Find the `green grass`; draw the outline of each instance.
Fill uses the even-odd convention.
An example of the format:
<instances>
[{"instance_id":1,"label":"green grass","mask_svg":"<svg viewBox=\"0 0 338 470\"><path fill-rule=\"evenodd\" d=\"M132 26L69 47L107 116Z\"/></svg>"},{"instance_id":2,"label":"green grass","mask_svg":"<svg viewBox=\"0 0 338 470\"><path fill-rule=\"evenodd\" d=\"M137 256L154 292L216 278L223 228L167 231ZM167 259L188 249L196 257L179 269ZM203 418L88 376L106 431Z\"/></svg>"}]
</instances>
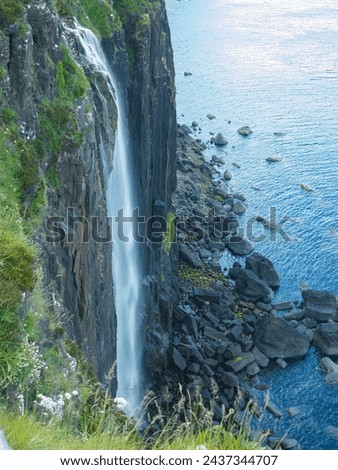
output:
<instances>
[{"instance_id":1,"label":"green grass","mask_svg":"<svg viewBox=\"0 0 338 470\"><path fill-rule=\"evenodd\" d=\"M61 47L62 54L62 58L57 65L57 70L56 81L58 89L59 97L63 100L73 103L74 100L84 98L88 92L89 88L89 83L83 69L79 67L71 56L64 43Z\"/></svg>"},{"instance_id":2,"label":"green grass","mask_svg":"<svg viewBox=\"0 0 338 470\"><path fill-rule=\"evenodd\" d=\"M61 424L56 421L45 423L31 414L22 416L0 412L0 426L4 431L9 442L12 448L16 450L108 450L112 449L121 450L134 450L141 449L141 441L137 436L137 430L128 430L123 426L116 422L111 424L114 428L113 433L99 433L89 436L76 436L67 429L66 423Z\"/></svg>"},{"instance_id":3,"label":"green grass","mask_svg":"<svg viewBox=\"0 0 338 470\"><path fill-rule=\"evenodd\" d=\"M214 415L211 408L207 409L198 401L183 412L180 408L182 400L175 406L170 417L164 420L163 416L157 415L147 429L141 432L135 420L127 418L123 413L117 410L106 395L103 406L96 408L97 403L94 399L93 406L94 420L98 420L99 426L94 429L88 428L80 431L74 429L74 424L77 420L76 411L77 404L68 404L65 409L62 420L39 418L37 413L25 414L21 416L0 409L0 427L4 430L10 444L15 450L133 450L141 449L166 450L193 450L201 446L209 450L248 450L263 449L262 438L249 432L250 415L246 414L241 423L235 423L233 410L226 414L220 424L214 425ZM154 433L154 423L160 430Z\"/></svg>"},{"instance_id":4,"label":"green grass","mask_svg":"<svg viewBox=\"0 0 338 470\"><path fill-rule=\"evenodd\" d=\"M84 26L91 30L100 37L110 37L115 30L119 30L121 27L120 20L113 10L112 3L108 0L54 0L55 7L59 14L63 16L76 16L79 22Z\"/></svg>"}]
</instances>

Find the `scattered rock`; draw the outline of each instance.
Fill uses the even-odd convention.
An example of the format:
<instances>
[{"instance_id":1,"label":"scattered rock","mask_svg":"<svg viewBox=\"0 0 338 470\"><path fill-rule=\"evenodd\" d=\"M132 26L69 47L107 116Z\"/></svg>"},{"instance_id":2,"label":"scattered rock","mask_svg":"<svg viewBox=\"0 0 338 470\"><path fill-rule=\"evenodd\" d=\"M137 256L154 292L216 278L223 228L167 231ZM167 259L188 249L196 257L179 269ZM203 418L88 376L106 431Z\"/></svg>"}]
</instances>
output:
<instances>
[{"instance_id":1,"label":"scattered rock","mask_svg":"<svg viewBox=\"0 0 338 470\"><path fill-rule=\"evenodd\" d=\"M184 72L184 76L192 76L192 73L190 72L186 72L188 71Z\"/></svg>"},{"instance_id":2,"label":"scattered rock","mask_svg":"<svg viewBox=\"0 0 338 470\"><path fill-rule=\"evenodd\" d=\"M254 254L248 257L246 261L246 268L254 272L258 278L265 282L268 286L274 289L280 287L280 280L279 276L272 263L269 259L262 255L258 253L254 253Z\"/></svg>"},{"instance_id":3,"label":"scattered rock","mask_svg":"<svg viewBox=\"0 0 338 470\"><path fill-rule=\"evenodd\" d=\"M306 337L290 326L287 322L280 318L271 316L265 314L257 321L253 338L255 344L260 351L270 358L280 358L284 359L289 358L299 358L305 356L309 348L310 342Z\"/></svg>"},{"instance_id":4,"label":"scattered rock","mask_svg":"<svg viewBox=\"0 0 338 470\"><path fill-rule=\"evenodd\" d=\"M280 156L270 156L265 159L267 160L265 161L274 163L276 162L280 162L284 159Z\"/></svg>"},{"instance_id":5,"label":"scattered rock","mask_svg":"<svg viewBox=\"0 0 338 470\"><path fill-rule=\"evenodd\" d=\"M173 348L173 360L176 366L182 371L186 369L187 367L187 363L185 359L179 351L175 348Z\"/></svg>"},{"instance_id":6,"label":"scattered rock","mask_svg":"<svg viewBox=\"0 0 338 470\"><path fill-rule=\"evenodd\" d=\"M253 245L247 240L241 237L235 236L231 236L228 245L228 249L233 253L236 255L243 256L250 254L254 249Z\"/></svg>"},{"instance_id":7,"label":"scattered rock","mask_svg":"<svg viewBox=\"0 0 338 470\"><path fill-rule=\"evenodd\" d=\"M248 376L252 377L256 375L260 372L260 368L258 364L255 362L253 362L253 363L248 366L247 365L246 372L248 375Z\"/></svg>"},{"instance_id":8,"label":"scattered rock","mask_svg":"<svg viewBox=\"0 0 338 470\"><path fill-rule=\"evenodd\" d=\"M197 128L199 125L197 121L193 121L192 123L192 127L195 128Z\"/></svg>"},{"instance_id":9,"label":"scattered rock","mask_svg":"<svg viewBox=\"0 0 338 470\"><path fill-rule=\"evenodd\" d=\"M332 385L337 385L338 383L338 365L333 362L329 357L323 357L320 362L320 366L326 373L325 381L329 384Z\"/></svg>"},{"instance_id":10,"label":"scattered rock","mask_svg":"<svg viewBox=\"0 0 338 470\"><path fill-rule=\"evenodd\" d=\"M235 214L240 215L246 212L246 206L242 203L244 202L239 201L235 201L232 207L232 210Z\"/></svg>"},{"instance_id":11,"label":"scattered rock","mask_svg":"<svg viewBox=\"0 0 338 470\"><path fill-rule=\"evenodd\" d=\"M180 243L179 248L179 254L180 258L190 266L194 268L198 269L202 267L202 262L199 257L199 256L192 252L186 245Z\"/></svg>"},{"instance_id":12,"label":"scattered rock","mask_svg":"<svg viewBox=\"0 0 338 470\"><path fill-rule=\"evenodd\" d=\"M244 353L237 357L231 360L226 362L226 365L230 367L232 371L237 372L238 372L254 362L254 357L252 353L250 352L246 352L248 353Z\"/></svg>"},{"instance_id":13,"label":"scattered rock","mask_svg":"<svg viewBox=\"0 0 338 470\"><path fill-rule=\"evenodd\" d=\"M282 413L278 408L278 407L271 402L268 402L266 406L267 411L269 411L273 416L277 418L281 418L282 417Z\"/></svg>"},{"instance_id":14,"label":"scattered rock","mask_svg":"<svg viewBox=\"0 0 338 470\"><path fill-rule=\"evenodd\" d=\"M233 175L232 174L229 170L226 170L223 175L223 178L228 181L232 179Z\"/></svg>"},{"instance_id":15,"label":"scattered rock","mask_svg":"<svg viewBox=\"0 0 338 470\"><path fill-rule=\"evenodd\" d=\"M206 302L219 304L221 299L221 293L216 291L203 289L195 288L192 293L192 298L197 298Z\"/></svg>"},{"instance_id":16,"label":"scattered rock","mask_svg":"<svg viewBox=\"0 0 338 470\"><path fill-rule=\"evenodd\" d=\"M288 365L282 358L278 358L276 361L277 364L283 369L285 369L287 366Z\"/></svg>"},{"instance_id":17,"label":"scattered rock","mask_svg":"<svg viewBox=\"0 0 338 470\"><path fill-rule=\"evenodd\" d=\"M299 185L301 186L300 187L304 190L308 192L313 192L314 190L310 185L303 183Z\"/></svg>"},{"instance_id":18,"label":"scattered rock","mask_svg":"<svg viewBox=\"0 0 338 470\"><path fill-rule=\"evenodd\" d=\"M212 157L212 161L219 164L225 164L225 162L224 158L216 156L217 155L213 155Z\"/></svg>"},{"instance_id":19,"label":"scattered rock","mask_svg":"<svg viewBox=\"0 0 338 470\"><path fill-rule=\"evenodd\" d=\"M272 449L276 449L280 448L284 450L288 450L296 448L298 445L298 441L294 439L285 437L280 438L276 437L271 437L267 440L268 444Z\"/></svg>"},{"instance_id":20,"label":"scattered rock","mask_svg":"<svg viewBox=\"0 0 338 470\"><path fill-rule=\"evenodd\" d=\"M292 417L296 416L300 414L300 409L297 407L288 407L287 409L288 415Z\"/></svg>"},{"instance_id":21,"label":"scattered rock","mask_svg":"<svg viewBox=\"0 0 338 470\"><path fill-rule=\"evenodd\" d=\"M314 333L314 342L325 355L330 356L338 355L338 323L330 322L331 323L320 324L317 328Z\"/></svg>"},{"instance_id":22,"label":"scattered rock","mask_svg":"<svg viewBox=\"0 0 338 470\"><path fill-rule=\"evenodd\" d=\"M220 146L224 146L228 144L228 142L225 138L222 133L218 133L215 138L214 141L215 145Z\"/></svg>"},{"instance_id":23,"label":"scattered rock","mask_svg":"<svg viewBox=\"0 0 338 470\"><path fill-rule=\"evenodd\" d=\"M274 135L277 137L283 137L287 135L285 132L274 132Z\"/></svg>"},{"instance_id":24,"label":"scattered rock","mask_svg":"<svg viewBox=\"0 0 338 470\"><path fill-rule=\"evenodd\" d=\"M269 363L269 358L264 354L256 347L254 347L253 352L252 350L255 360L260 367L267 367Z\"/></svg>"},{"instance_id":25,"label":"scattered rock","mask_svg":"<svg viewBox=\"0 0 338 470\"><path fill-rule=\"evenodd\" d=\"M254 132L250 129L250 127L248 126L243 126L245 127L241 127L237 132L241 135L244 136L248 136Z\"/></svg>"},{"instance_id":26,"label":"scattered rock","mask_svg":"<svg viewBox=\"0 0 338 470\"><path fill-rule=\"evenodd\" d=\"M303 322L302 320L303 325L307 328L313 329L317 327L318 326L318 322L314 319L310 318L304 318Z\"/></svg>"},{"instance_id":27,"label":"scattered rock","mask_svg":"<svg viewBox=\"0 0 338 470\"><path fill-rule=\"evenodd\" d=\"M310 318L320 321L325 322L337 319L337 303L336 298L334 294L326 291L321 291L309 289L302 291L302 295L304 306L304 316Z\"/></svg>"},{"instance_id":28,"label":"scattered rock","mask_svg":"<svg viewBox=\"0 0 338 470\"><path fill-rule=\"evenodd\" d=\"M245 195L241 194L243 193L236 192L233 196L234 198L244 202L245 200L246 202L246 198Z\"/></svg>"},{"instance_id":29,"label":"scattered rock","mask_svg":"<svg viewBox=\"0 0 338 470\"><path fill-rule=\"evenodd\" d=\"M303 310L296 310L298 311L294 311L286 313L283 318L287 321L297 320L301 320L303 318L304 314Z\"/></svg>"},{"instance_id":30,"label":"scattered rock","mask_svg":"<svg viewBox=\"0 0 338 470\"><path fill-rule=\"evenodd\" d=\"M207 118L210 120L212 120L216 118L216 116L212 114L207 114Z\"/></svg>"},{"instance_id":31,"label":"scattered rock","mask_svg":"<svg viewBox=\"0 0 338 470\"><path fill-rule=\"evenodd\" d=\"M275 303L277 304L272 304L273 309L277 310L275 311L280 311L291 310L293 307L293 303L289 301L284 301L286 302ZM294 317L293 319L295 319Z\"/></svg>"},{"instance_id":32,"label":"scattered rock","mask_svg":"<svg viewBox=\"0 0 338 470\"><path fill-rule=\"evenodd\" d=\"M239 298L246 301L250 301L257 302L257 301L270 302L275 294L273 292L266 283L257 277L251 270L245 269L239 269L237 268L230 270L231 275L235 277L235 292Z\"/></svg>"},{"instance_id":33,"label":"scattered rock","mask_svg":"<svg viewBox=\"0 0 338 470\"><path fill-rule=\"evenodd\" d=\"M185 124L183 125L179 125L177 129L178 135L181 137L183 137L188 134L192 133L192 129L188 126Z\"/></svg>"}]
</instances>

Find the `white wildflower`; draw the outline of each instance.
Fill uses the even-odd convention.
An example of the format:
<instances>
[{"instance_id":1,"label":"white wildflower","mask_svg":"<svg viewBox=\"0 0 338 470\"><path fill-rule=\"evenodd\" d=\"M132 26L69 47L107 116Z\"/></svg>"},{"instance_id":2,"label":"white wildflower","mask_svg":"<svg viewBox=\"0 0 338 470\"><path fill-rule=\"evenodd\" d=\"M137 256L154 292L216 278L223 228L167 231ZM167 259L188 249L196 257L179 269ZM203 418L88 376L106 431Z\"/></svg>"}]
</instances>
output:
<instances>
[{"instance_id":1,"label":"white wildflower","mask_svg":"<svg viewBox=\"0 0 338 470\"><path fill-rule=\"evenodd\" d=\"M114 400L116 407L119 411L123 411L127 408L128 404L127 400L122 397L116 397Z\"/></svg>"}]
</instances>

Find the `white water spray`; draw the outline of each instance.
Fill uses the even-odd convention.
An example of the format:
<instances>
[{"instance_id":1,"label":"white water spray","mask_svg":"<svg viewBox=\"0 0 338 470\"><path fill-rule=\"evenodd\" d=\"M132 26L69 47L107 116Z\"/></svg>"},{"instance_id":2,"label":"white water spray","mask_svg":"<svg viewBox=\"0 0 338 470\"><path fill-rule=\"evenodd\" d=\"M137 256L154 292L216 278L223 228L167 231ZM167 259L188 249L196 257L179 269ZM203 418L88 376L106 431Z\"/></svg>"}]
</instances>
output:
<instances>
[{"instance_id":1,"label":"white water spray","mask_svg":"<svg viewBox=\"0 0 338 470\"><path fill-rule=\"evenodd\" d=\"M140 265L138 245L133 238L133 228L131 223L124 223L123 228L124 240L119 239L119 231L115 219L122 208L124 216L131 217L136 205L136 200L131 173L128 120L126 114L126 103L99 41L91 31L77 24L71 33L75 34L82 47L87 63L105 77L109 92L114 100L118 111L118 123L115 138L115 146L114 151L106 146L101 138L100 149L107 186L107 196L108 216L112 217L113 225L113 271L115 294L115 303L117 319L117 372L118 388L117 395L125 398L128 402L129 411L134 412L139 405L142 398L142 387L140 331L141 316L140 305ZM105 114L108 115L107 100L100 93L100 97ZM109 172L109 164L107 156L113 151L113 170Z\"/></svg>"}]
</instances>

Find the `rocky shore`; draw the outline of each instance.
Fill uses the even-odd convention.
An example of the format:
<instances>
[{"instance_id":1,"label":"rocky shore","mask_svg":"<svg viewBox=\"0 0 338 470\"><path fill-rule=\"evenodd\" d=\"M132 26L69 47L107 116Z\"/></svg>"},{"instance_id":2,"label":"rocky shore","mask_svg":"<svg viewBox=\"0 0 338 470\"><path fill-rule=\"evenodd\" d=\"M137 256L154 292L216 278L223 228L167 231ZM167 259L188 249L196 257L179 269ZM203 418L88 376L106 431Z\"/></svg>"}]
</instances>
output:
<instances>
[{"instance_id":1,"label":"rocky shore","mask_svg":"<svg viewBox=\"0 0 338 470\"><path fill-rule=\"evenodd\" d=\"M255 251L251 242L239 235L240 217L246 210L246 199L244 195L232 191L229 185L230 171L221 178L214 179L215 170L224 164L224 159L214 155L208 164L202 156L207 145L196 139L196 126L191 128L185 125L178 125L177 174L177 188L174 198L176 231L174 242L178 244L179 254L179 271L177 287L180 301L175 305L173 322L174 328L170 377L165 377L166 384L173 392L179 383L193 394L199 394L206 405L212 402L219 420L223 412L233 407L240 419L249 406L256 418L268 412L278 420L286 410L279 410L273 403L273 397L263 406L259 404L256 391L268 388L260 379L260 371L267 367L287 367L288 361L303 358L313 342L325 356L337 355L338 322L336 297L330 293L308 289L302 291L302 302L273 303L274 294L281 282L279 276L270 260ZM291 437L275 436L272 429L267 431L268 438L266 444L274 448L296 448L299 444ZM328 383L338 383L337 367L328 357L320 362ZM222 270L220 261L226 249L239 258L232 268ZM222 136L216 136L221 143Z\"/></svg>"}]
</instances>

